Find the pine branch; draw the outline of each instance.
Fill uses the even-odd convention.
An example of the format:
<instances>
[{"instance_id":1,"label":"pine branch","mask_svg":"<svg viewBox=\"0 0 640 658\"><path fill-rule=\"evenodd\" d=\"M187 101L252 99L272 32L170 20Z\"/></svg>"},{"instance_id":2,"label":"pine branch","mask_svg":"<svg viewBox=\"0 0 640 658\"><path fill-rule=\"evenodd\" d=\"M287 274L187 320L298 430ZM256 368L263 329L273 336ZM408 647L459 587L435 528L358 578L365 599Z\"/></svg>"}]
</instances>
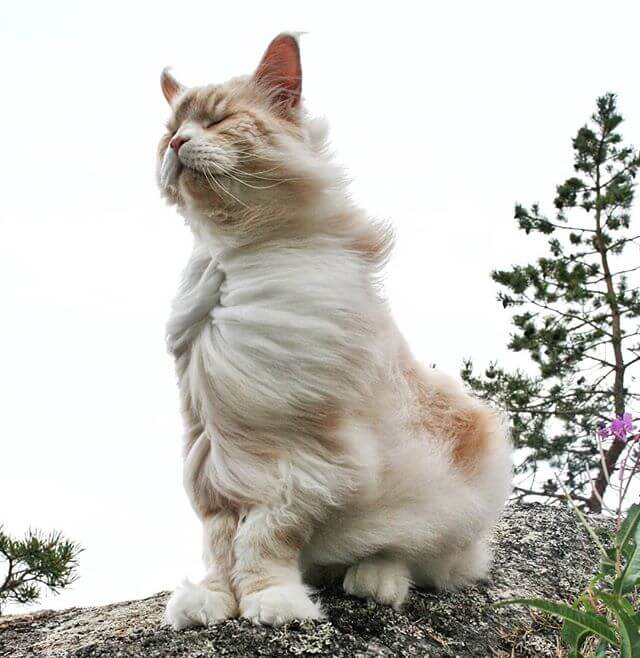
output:
<instances>
[{"instance_id":1,"label":"pine branch","mask_svg":"<svg viewBox=\"0 0 640 658\"><path fill-rule=\"evenodd\" d=\"M8 583L12 580L13 560L10 556L5 556L8 564L7 569L7 574L5 579L3 583L0 587L0 593L6 590Z\"/></svg>"},{"instance_id":2,"label":"pine branch","mask_svg":"<svg viewBox=\"0 0 640 658\"><path fill-rule=\"evenodd\" d=\"M535 306L556 314L562 317L582 321L598 331L602 331L603 333L612 337L612 333L604 331L601 327L586 319L585 318L561 311L553 307L543 304L532 299L523 293L523 297L528 302Z\"/></svg>"},{"instance_id":3,"label":"pine branch","mask_svg":"<svg viewBox=\"0 0 640 658\"><path fill-rule=\"evenodd\" d=\"M611 278L625 274L634 272L640 270L640 266L636 266L631 268L623 270L613 273L609 276L613 277ZM605 281L605 277L602 277L596 281L592 282L593 283L597 283ZM602 293L605 294L609 294L607 293Z\"/></svg>"},{"instance_id":4,"label":"pine branch","mask_svg":"<svg viewBox=\"0 0 640 658\"><path fill-rule=\"evenodd\" d=\"M513 486L513 491L519 492L523 495L518 499L520 499L526 496L535 496L546 497L565 501L566 497L564 493L560 494L554 492L538 491L517 486ZM574 493L570 494L573 499L586 504L589 502L589 498L584 497Z\"/></svg>"}]
</instances>

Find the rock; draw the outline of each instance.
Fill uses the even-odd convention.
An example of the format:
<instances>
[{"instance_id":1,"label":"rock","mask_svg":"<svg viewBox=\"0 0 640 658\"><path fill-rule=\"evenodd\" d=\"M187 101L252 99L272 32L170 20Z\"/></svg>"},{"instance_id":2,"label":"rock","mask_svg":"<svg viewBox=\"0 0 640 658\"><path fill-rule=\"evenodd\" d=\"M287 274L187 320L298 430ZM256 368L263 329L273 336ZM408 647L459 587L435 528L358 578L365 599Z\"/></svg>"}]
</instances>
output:
<instances>
[{"instance_id":1,"label":"rock","mask_svg":"<svg viewBox=\"0 0 640 658\"><path fill-rule=\"evenodd\" d=\"M42 657L88 658L133 656L203 658L265 657L282 658L302 656L360 658L415 656L427 657L556 656L558 625L557 621L520 607L495 608L490 604L512 596L539 596L568 600L585 585L597 562L596 552L572 511L535 504L507 506L495 536L495 558L490 581L453 594L415 590L400 611L350 597L339 591L320 592L327 619L320 622L292 623L277 629L257 627L244 620L231 620L213 627L176 632L163 625L163 610L169 593L161 593L146 599L93 608L38 612L30 615L0 617L0 656L13 658ZM608 522L597 518L597 527L604 527Z\"/></svg>"}]
</instances>

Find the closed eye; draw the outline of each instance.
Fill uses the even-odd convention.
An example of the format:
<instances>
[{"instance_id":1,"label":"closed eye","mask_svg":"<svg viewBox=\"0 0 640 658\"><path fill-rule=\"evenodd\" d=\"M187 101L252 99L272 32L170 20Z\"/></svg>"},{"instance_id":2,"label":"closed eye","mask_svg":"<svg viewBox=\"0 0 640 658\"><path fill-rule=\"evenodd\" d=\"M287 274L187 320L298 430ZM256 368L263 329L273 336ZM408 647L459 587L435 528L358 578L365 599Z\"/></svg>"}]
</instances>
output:
<instances>
[{"instance_id":1,"label":"closed eye","mask_svg":"<svg viewBox=\"0 0 640 658\"><path fill-rule=\"evenodd\" d=\"M209 129L221 123L230 117L232 115L228 115L223 117L222 118L211 121L207 124L205 124L205 129Z\"/></svg>"}]
</instances>

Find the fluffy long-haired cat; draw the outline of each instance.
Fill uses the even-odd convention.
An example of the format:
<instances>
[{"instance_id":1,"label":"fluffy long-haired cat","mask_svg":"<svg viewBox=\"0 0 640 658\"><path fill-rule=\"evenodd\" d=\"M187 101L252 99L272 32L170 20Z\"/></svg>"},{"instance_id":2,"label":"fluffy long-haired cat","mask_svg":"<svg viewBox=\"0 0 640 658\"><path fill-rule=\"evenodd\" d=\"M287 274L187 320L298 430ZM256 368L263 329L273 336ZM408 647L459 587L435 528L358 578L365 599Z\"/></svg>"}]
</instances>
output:
<instances>
[{"instance_id":1,"label":"fluffy long-haired cat","mask_svg":"<svg viewBox=\"0 0 640 658\"><path fill-rule=\"evenodd\" d=\"M194 236L194 247L168 323L168 344L176 362L186 433L184 441L184 484L203 527L206 576L200 584L185 583L170 597L165 618L174 628L212 624L238 614L264 624L282 624L294 618L318 618L323 614L308 585L338 579L347 593L399 607L413 584L453 588L485 576L489 562L488 539L508 492L511 474L510 444L501 418L441 372L421 366L410 352L380 293L379 276L393 242L389 227L372 221L349 201L341 172L326 153L326 126L309 118L302 108L300 55L296 38L283 34L272 40L254 74L207 87L185 88L165 71L160 82L172 114L158 150L158 177L163 196L183 215Z\"/></svg>"}]
</instances>

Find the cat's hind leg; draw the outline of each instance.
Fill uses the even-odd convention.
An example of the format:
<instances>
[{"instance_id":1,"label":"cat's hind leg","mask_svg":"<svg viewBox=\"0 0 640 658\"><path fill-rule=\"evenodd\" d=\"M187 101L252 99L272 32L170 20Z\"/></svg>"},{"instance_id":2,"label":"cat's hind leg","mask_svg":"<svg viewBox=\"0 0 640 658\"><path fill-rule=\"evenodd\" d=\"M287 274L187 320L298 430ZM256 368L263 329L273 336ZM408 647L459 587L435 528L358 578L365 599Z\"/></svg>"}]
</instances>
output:
<instances>
[{"instance_id":1,"label":"cat's hind leg","mask_svg":"<svg viewBox=\"0 0 640 658\"><path fill-rule=\"evenodd\" d=\"M411 584L410 572L407 566L402 562L384 558L371 558L349 567L344 578L343 587L346 593L362 598L368 598L397 609L401 606L408 594Z\"/></svg>"},{"instance_id":2,"label":"cat's hind leg","mask_svg":"<svg viewBox=\"0 0 640 658\"><path fill-rule=\"evenodd\" d=\"M491 554L486 538L477 539L461 550L448 552L440 556L434 557L425 557L423 562L411 564L411 576L417 586L423 586L434 587L440 590L455 590L470 585L487 577L489 571Z\"/></svg>"}]
</instances>

